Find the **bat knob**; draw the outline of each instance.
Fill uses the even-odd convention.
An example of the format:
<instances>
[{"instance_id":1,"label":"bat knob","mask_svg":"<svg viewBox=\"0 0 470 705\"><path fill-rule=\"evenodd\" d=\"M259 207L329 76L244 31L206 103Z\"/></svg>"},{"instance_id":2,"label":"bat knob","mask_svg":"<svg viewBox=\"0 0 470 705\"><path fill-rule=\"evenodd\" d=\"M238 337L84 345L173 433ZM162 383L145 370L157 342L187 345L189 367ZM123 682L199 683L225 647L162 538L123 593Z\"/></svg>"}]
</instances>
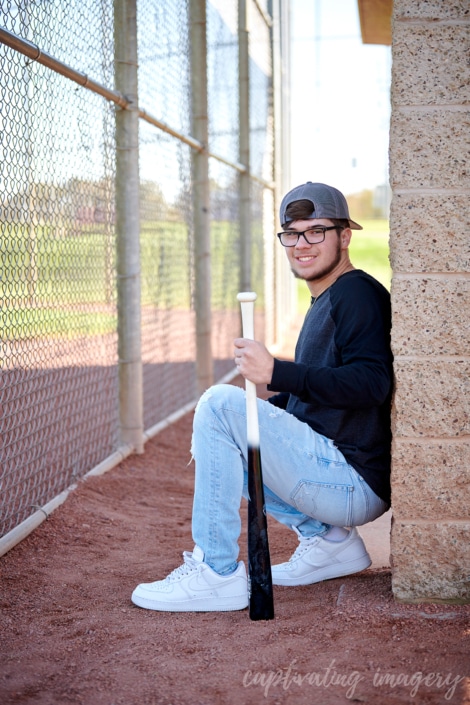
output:
<instances>
[{"instance_id":1,"label":"bat knob","mask_svg":"<svg viewBox=\"0 0 470 705\"><path fill-rule=\"evenodd\" d=\"M237 299L240 303L247 302L254 302L257 298L257 294L254 292L241 292L237 295Z\"/></svg>"}]
</instances>

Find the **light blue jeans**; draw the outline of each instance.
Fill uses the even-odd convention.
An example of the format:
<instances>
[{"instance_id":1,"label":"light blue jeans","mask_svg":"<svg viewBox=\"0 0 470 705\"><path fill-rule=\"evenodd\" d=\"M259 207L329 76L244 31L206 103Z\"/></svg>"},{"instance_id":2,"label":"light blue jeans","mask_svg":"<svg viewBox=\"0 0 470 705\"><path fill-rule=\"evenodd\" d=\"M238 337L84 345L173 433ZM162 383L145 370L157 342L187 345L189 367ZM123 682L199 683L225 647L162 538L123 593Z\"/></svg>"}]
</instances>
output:
<instances>
[{"instance_id":1,"label":"light blue jeans","mask_svg":"<svg viewBox=\"0 0 470 705\"><path fill-rule=\"evenodd\" d=\"M356 526L372 521L386 511L387 505L373 491L330 440L319 434L292 415L258 398L261 456L266 509L267 513L290 528L295 525L303 536L323 535L333 526ZM242 496L247 496L247 446L245 393L243 389L230 385L216 385L203 394L196 408L193 430L192 451L196 466L192 526L194 542L204 550L205 560L217 573L227 574L236 568L239 550L238 541L241 529L240 506Z\"/></svg>"}]
</instances>

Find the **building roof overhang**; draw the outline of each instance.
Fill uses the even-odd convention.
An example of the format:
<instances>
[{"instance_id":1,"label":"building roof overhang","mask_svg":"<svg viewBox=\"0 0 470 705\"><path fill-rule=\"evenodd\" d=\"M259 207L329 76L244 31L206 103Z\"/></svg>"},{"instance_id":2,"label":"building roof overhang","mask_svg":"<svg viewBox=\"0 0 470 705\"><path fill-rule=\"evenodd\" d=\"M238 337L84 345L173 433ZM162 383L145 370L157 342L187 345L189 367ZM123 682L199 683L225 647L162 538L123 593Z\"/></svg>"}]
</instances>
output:
<instances>
[{"instance_id":1,"label":"building roof overhang","mask_svg":"<svg viewBox=\"0 0 470 705\"><path fill-rule=\"evenodd\" d=\"M358 0L358 5L360 21L362 40L364 44L372 44L391 45L391 23L393 0Z\"/></svg>"}]
</instances>

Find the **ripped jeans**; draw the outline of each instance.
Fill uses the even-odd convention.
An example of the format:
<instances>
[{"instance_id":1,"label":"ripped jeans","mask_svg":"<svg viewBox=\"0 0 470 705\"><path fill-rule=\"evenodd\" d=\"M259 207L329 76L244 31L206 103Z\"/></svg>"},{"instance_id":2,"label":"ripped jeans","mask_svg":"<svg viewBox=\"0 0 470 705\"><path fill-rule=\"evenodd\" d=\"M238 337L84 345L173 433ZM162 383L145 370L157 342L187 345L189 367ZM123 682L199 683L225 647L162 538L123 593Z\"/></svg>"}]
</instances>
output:
<instances>
[{"instance_id":1,"label":"ripped jeans","mask_svg":"<svg viewBox=\"0 0 470 705\"><path fill-rule=\"evenodd\" d=\"M262 466L266 508L267 513L290 528L295 525L303 536L323 535L333 526L355 526L370 522L388 510L386 503L378 497L330 440L314 431L304 422L263 400L258 399L258 409ZM230 385L217 385L206 391L199 400L194 418L192 452L196 466L192 527L194 542L204 550L205 560L217 573L227 574L236 568L239 550L238 541L241 529L240 506L242 496L247 496L247 447L245 393L243 389Z\"/></svg>"}]
</instances>

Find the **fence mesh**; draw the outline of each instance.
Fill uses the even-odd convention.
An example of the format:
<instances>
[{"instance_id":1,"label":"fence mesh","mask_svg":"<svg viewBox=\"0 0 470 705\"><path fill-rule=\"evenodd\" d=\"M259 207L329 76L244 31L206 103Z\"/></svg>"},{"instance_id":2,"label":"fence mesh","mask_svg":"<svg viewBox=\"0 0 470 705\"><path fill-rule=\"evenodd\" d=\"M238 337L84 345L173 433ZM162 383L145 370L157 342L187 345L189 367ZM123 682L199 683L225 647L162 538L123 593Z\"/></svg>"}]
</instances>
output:
<instances>
[{"instance_id":1,"label":"fence mesh","mask_svg":"<svg viewBox=\"0 0 470 705\"><path fill-rule=\"evenodd\" d=\"M209 165L211 196L212 318L212 345L215 364L215 377L221 377L229 368L234 335L240 331L236 308L236 296L240 281L239 202L239 173L234 169L212 158ZM239 161L238 77L238 45L237 2L233 0L223 3L219 2L212 6L208 6L207 23L208 120L209 140L214 152L233 162Z\"/></svg>"},{"instance_id":2,"label":"fence mesh","mask_svg":"<svg viewBox=\"0 0 470 705\"><path fill-rule=\"evenodd\" d=\"M2 536L115 451L120 446L115 208L115 169L114 104L0 42L0 232L1 238L0 309L0 474L2 505L0 532ZM142 120L139 125L141 289L144 428L150 428L194 399L197 391L194 294L194 231L192 211L191 148L181 139ZM240 278L238 98L238 12L236 0L207 2L207 44L209 147L213 156L209 161L211 231L212 349L215 380L232 370L232 341L240 326L236 299ZM18 2L0 0L2 27L112 90L114 86L113 3L109 0L22 0ZM191 135L191 81L189 4L187 0L137 0L139 105L179 134ZM269 290L274 263L272 248L273 194L260 180L272 181L273 137L270 30L260 11L264 4L252 2L249 7L253 30L250 36L251 128L252 179L252 278L261 283L256 333L264 338L265 290Z\"/></svg>"},{"instance_id":3,"label":"fence mesh","mask_svg":"<svg viewBox=\"0 0 470 705\"><path fill-rule=\"evenodd\" d=\"M144 425L148 429L195 397L195 322L192 302L191 149L173 137L141 122L140 129L141 219L142 281L142 340L144 371ZM139 89L140 103L160 120L185 135L190 135L190 76L188 3L184 0L144 0L138 5Z\"/></svg>"},{"instance_id":4,"label":"fence mesh","mask_svg":"<svg viewBox=\"0 0 470 705\"><path fill-rule=\"evenodd\" d=\"M114 196L113 113L101 97L77 89L70 81L0 44L1 122L0 172L1 180L1 374L0 378L2 533L6 532L112 452L118 441L116 355L116 299L112 213ZM69 59L86 56L90 67L105 80L102 37L107 31L99 19L86 30L83 16L80 36L74 12L70 24L64 21L59 3L3 3L2 10L9 29ZM84 53L88 31L91 39Z\"/></svg>"}]
</instances>

